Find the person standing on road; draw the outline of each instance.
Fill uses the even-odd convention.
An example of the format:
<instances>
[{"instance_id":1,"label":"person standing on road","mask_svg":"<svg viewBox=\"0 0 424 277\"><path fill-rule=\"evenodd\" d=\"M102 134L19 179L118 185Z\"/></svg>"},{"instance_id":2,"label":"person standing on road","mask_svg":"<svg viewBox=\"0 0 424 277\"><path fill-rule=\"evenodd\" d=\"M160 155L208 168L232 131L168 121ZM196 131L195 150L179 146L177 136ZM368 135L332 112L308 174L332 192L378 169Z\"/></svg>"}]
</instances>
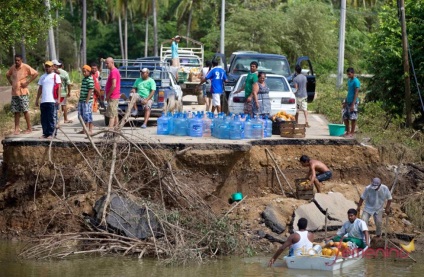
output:
<instances>
[{"instance_id":1,"label":"person standing on road","mask_svg":"<svg viewBox=\"0 0 424 277\"><path fill-rule=\"evenodd\" d=\"M214 113L216 109L219 114L221 111L221 107L220 100L221 96L224 92L224 83L227 79L226 73L224 69L218 67L218 62L214 60L213 62L212 60L212 65L213 67L206 76L207 77L202 77L202 79L199 85L202 85L207 80L211 80L212 105L212 113Z\"/></svg>"},{"instance_id":2,"label":"person standing on road","mask_svg":"<svg viewBox=\"0 0 424 277\"><path fill-rule=\"evenodd\" d=\"M68 120L67 113L67 98L70 97L71 89L72 85L69 76L68 72L62 69L63 65L63 63L56 60L52 61L55 73L60 75L61 81L61 96L62 101L60 102L60 106L62 110L64 119L64 123L72 123L72 120Z\"/></svg>"},{"instance_id":3,"label":"person standing on road","mask_svg":"<svg viewBox=\"0 0 424 277\"><path fill-rule=\"evenodd\" d=\"M368 224L370 217L373 217L376 225L376 237L380 237L382 233L383 211L388 215L390 212L390 207L392 200L392 196L390 191L386 185L382 184L380 178L373 178L372 183L365 188L365 190L361 196L357 207L357 211L360 212L360 208L365 200L365 207L362 213L362 220ZM384 205L387 200L386 206L384 209Z\"/></svg>"},{"instance_id":4,"label":"person standing on road","mask_svg":"<svg viewBox=\"0 0 424 277\"><path fill-rule=\"evenodd\" d=\"M257 105L253 105L253 114L264 115L269 115L271 111L271 103L269 95L269 89L265 81L267 75L263 72L259 72L258 75L258 85L259 89L257 94L256 97L258 103Z\"/></svg>"},{"instance_id":5,"label":"person standing on road","mask_svg":"<svg viewBox=\"0 0 424 277\"><path fill-rule=\"evenodd\" d=\"M134 84L130 94L130 98L134 97L136 98L133 109L132 114L135 117L138 113L138 108L137 103L141 103L143 107L144 111L144 122L140 128L146 128L150 115L151 109L153 102L152 98L153 98L156 91L156 82L149 76L150 72L146 67L139 71L141 72L141 78L137 78Z\"/></svg>"},{"instance_id":6,"label":"person standing on road","mask_svg":"<svg viewBox=\"0 0 424 277\"><path fill-rule=\"evenodd\" d=\"M97 113L98 109L98 99L100 96L100 82L99 84L100 76L100 72L99 72L97 63L93 63L95 62L91 63L91 75L93 79L94 83L93 105L93 107L92 111Z\"/></svg>"},{"instance_id":7,"label":"person standing on road","mask_svg":"<svg viewBox=\"0 0 424 277\"><path fill-rule=\"evenodd\" d=\"M110 130L117 126L119 121L118 116L118 104L120 96L120 85L121 77L118 69L115 67L113 57L108 57L105 62L107 67L110 71L106 84L105 89L106 96L106 100L108 104L106 112L106 116L109 117L109 126L108 126ZM106 133L104 137L109 137Z\"/></svg>"},{"instance_id":8,"label":"person standing on road","mask_svg":"<svg viewBox=\"0 0 424 277\"><path fill-rule=\"evenodd\" d=\"M344 137L348 137L352 138L354 135L357 120L358 116L358 110L359 100L358 95L360 87L360 81L355 76L355 72L353 68L348 68L347 71L348 81L347 86L348 84L348 91L347 96L343 104L343 118L345 126L346 134L345 132ZM350 121L350 126L348 125Z\"/></svg>"},{"instance_id":9,"label":"person standing on road","mask_svg":"<svg viewBox=\"0 0 424 277\"><path fill-rule=\"evenodd\" d=\"M258 64L255 60L250 63L250 71L247 76L245 82L245 83L241 88L233 93L237 94L244 90L245 92L245 97L246 99L244 105L244 113L250 115L252 118L253 114L253 105L255 105L259 106L257 99L254 98L257 93L259 89L258 80L258 76L257 72L258 68Z\"/></svg>"},{"instance_id":10,"label":"person standing on road","mask_svg":"<svg viewBox=\"0 0 424 277\"><path fill-rule=\"evenodd\" d=\"M41 96L40 110L41 116L41 122L43 133L43 135L39 138L52 139L55 131L57 118L57 110L59 103L60 96L57 100L54 97L54 90L55 84L60 84L61 80L60 76L54 72L53 63L50 61L46 61L44 65L46 73L41 76L38 83L39 85L38 91L35 103L36 106L38 106L40 97ZM60 87L59 92L60 94Z\"/></svg>"},{"instance_id":11,"label":"person standing on road","mask_svg":"<svg viewBox=\"0 0 424 277\"><path fill-rule=\"evenodd\" d=\"M285 242L277 251L269 261L268 266L271 267L284 250L288 247L290 247L289 256L298 256L303 254L307 254L309 250L313 248L314 235L306 230L308 222L306 218L299 218L297 225L299 230L290 235Z\"/></svg>"},{"instance_id":12,"label":"person standing on road","mask_svg":"<svg viewBox=\"0 0 424 277\"><path fill-rule=\"evenodd\" d=\"M172 43L171 44L171 50L172 66L176 67L180 67L180 64L178 52L178 44L180 41L181 37L178 35L171 39Z\"/></svg>"},{"instance_id":13,"label":"person standing on road","mask_svg":"<svg viewBox=\"0 0 424 277\"><path fill-rule=\"evenodd\" d=\"M307 90L306 88L307 84L307 80L306 76L302 74L302 70L300 65L296 65L295 70L297 74L293 80L294 85L296 90L295 94L296 98L297 108L295 117L297 124L298 122L299 113L300 111L304 113L306 127L311 127L308 123L307 101Z\"/></svg>"},{"instance_id":14,"label":"person standing on road","mask_svg":"<svg viewBox=\"0 0 424 277\"><path fill-rule=\"evenodd\" d=\"M83 76L80 92L78 107L78 116L81 116L88 130L88 135L92 135L93 127L92 107L93 99L94 85L94 81L91 75L92 68L85 64L82 68ZM84 134L84 131L81 131L80 134Z\"/></svg>"},{"instance_id":15,"label":"person standing on road","mask_svg":"<svg viewBox=\"0 0 424 277\"><path fill-rule=\"evenodd\" d=\"M22 55L16 53L15 58L15 64L12 66L10 68L6 74L6 77L12 87L11 112L14 113L14 135L20 135L20 114L23 113L27 124L27 128L23 133L28 134L32 132L32 130L29 112L29 94L28 85L37 78L38 74L36 70L32 68L28 65L22 62Z\"/></svg>"},{"instance_id":16,"label":"person standing on road","mask_svg":"<svg viewBox=\"0 0 424 277\"><path fill-rule=\"evenodd\" d=\"M212 95L210 91L211 91L211 84L209 80L208 80L202 85L203 97L205 101L206 109L206 111L210 111L211 109L211 101ZM206 78L207 75L211 69L211 65L212 65L210 61L206 61L205 64L205 65L202 69L202 78Z\"/></svg>"},{"instance_id":17,"label":"person standing on road","mask_svg":"<svg viewBox=\"0 0 424 277\"><path fill-rule=\"evenodd\" d=\"M332 173L330 169L322 162L318 160L315 160L311 159L306 155L302 155L300 158L300 162L302 166L307 167L309 167L309 171L307 177L310 183L310 185L314 184L316 188L318 193L322 192L321 191L322 181L324 181L328 180L332 177Z\"/></svg>"}]
</instances>

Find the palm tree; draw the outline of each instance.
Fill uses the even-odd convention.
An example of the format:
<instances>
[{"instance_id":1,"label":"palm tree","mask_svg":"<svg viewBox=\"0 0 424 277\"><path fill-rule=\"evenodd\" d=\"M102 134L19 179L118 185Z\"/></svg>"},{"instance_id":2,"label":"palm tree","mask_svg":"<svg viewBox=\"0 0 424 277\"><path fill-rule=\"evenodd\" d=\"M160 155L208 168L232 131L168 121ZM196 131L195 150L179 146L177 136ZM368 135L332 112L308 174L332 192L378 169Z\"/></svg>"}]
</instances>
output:
<instances>
[{"instance_id":1,"label":"palm tree","mask_svg":"<svg viewBox=\"0 0 424 277\"><path fill-rule=\"evenodd\" d=\"M145 19L145 45L144 56L147 57L148 55L148 37L149 17L151 13L152 15L152 6L153 2L149 0L143 0L139 2L134 2L134 6L133 9L136 13L138 10Z\"/></svg>"}]
</instances>

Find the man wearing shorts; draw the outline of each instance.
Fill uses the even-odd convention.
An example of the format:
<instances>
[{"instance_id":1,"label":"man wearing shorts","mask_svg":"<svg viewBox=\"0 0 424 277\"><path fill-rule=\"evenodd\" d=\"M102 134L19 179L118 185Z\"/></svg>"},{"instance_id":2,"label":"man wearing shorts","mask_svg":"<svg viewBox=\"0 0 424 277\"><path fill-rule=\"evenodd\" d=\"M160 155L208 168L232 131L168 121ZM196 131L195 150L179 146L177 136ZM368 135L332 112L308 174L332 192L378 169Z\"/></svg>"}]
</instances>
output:
<instances>
[{"instance_id":1,"label":"man wearing shorts","mask_svg":"<svg viewBox=\"0 0 424 277\"><path fill-rule=\"evenodd\" d=\"M358 95L360 87L360 81L355 77L355 73L353 68L347 68L348 84L348 93L346 98L343 104L343 118L346 132L343 137L347 137L352 138L354 135L357 120L358 116L358 108L359 100ZM350 127L349 125L350 122Z\"/></svg>"},{"instance_id":2,"label":"man wearing shorts","mask_svg":"<svg viewBox=\"0 0 424 277\"><path fill-rule=\"evenodd\" d=\"M110 71L105 88L106 100L108 104L106 112L106 116L109 117L109 129L113 129L114 127L118 125L118 104L120 96L120 81L121 77L118 69L115 67L113 58L109 57L105 61L107 67ZM107 133L105 136L108 137Z\"/></svg>"},{"instance_id":3,"label":"man wearing shorts","mask_svg":"<svg viewBox=\"0 0 424 277\"><path fill-rule=\"evenodd\" d=\"M245 84L238 90L234 93L236 94L244 90L245 92L245 96L246 100L244 104L244 113L250 115L252 118L253 114L253 103L257 103L257 99L253 99L257 94L259 90L258 79L258 64L255 60L250 63L250 71L247 76L246 79Z\"/></svg>"},{"instance_id":4,"label":"man wearing shorts","mask_svg":"<svg viewBox=\"0 0 424 277\"><path fill-rule=\"evenodd\" d=\"M298 119L299 113L300 111L304 113L306 127L310 127L308 123L307 112L307 91L306 87L307 83L307 79L306 76L301 73L301 69L300 65L296 65L295 70L297 75L296 76L293 80L294 85L296 90L295 95L296 97L297 109L295 117L297 123L298 123Z\"/></svg>"},{"instance_id":5,"label":"man wearing shorts","mask_svg":"<svg viewBox=\"0 0 424 277\"><path fill-rule=\"evenodd\" d=\"M137 103L141 103L143 107L144 111L144 122L141 128L146 128L150 116L151 108L153 102L152 98L153 98L156 91L156 84L154 80L149 76L150 72L146 67L139 71L141 72L141 78L137 78L130 93L130 98L134 97L136 98L132 113L133 116L136 116L138 114L138 110Z\"/></svg>"},{"instance_id":6,"label":"man wearing shorts","mask_svg":"<svg viewBox=\"0 0 424 277\"><path fill-rule=\"evenodd\" d=\"M311 159L306 155L302 155L300 158L300 162L302 166L307 167L309 167L309 171L307 177L310 183L310 185L314 184L319 194L321 191L321 182L324 181L328 180L332 177L332 173L326 165L320 161Z\"/></svg>"},{"instance_id":7,"label":"man wearing shorts","mask_svg":"<svg viewBox=\"0 0 424 277\"><path fill-rule=\"evenodd\" d=\"M38 74L36 70L32 68L28 65L22 62L22 56L16 53L15 58L15 64L10 68L6 74L6 77L12 87L11 112L15 113L14 114L15 124L14 131L14 135L20 134L20 114L23 113L27 124L27 130L23 132L26 134L31 133L32 129L30 120L29 109L29 94L28 85L37 78Z\"/></svg>"},{"instance_id":8,"label":"man wearing shorts","mask_svg":"<svg viewBox=\"0 0 424 277\"><path fill-rule=\"evenodd\" d=\"M226 73L224 69L218 67L218 62L216 61L212 61L212 65L213 67L206 76L207 77L203 77L201 83L198 85L202 85L207 80L211 80L212 105L212 113L214 113L216 109L218 113L221 112L221 108L220 99L224 91L224 83L227 79Z\"/></svg>"}]
</instances>

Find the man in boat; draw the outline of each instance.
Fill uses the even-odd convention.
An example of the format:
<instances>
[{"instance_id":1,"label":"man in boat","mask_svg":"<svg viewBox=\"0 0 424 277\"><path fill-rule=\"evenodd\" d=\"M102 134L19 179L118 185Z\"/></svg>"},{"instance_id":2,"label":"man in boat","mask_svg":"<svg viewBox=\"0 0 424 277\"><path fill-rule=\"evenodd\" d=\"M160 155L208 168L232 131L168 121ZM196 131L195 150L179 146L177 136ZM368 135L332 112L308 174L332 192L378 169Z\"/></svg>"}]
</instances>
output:
<instances>
[{"instance_id":1,"label":"man in boat","mask_svg":"<svg viewBox=\"0 0 424 277\"><path fill-rule=\"evenodd\" d=\"M388 215L390 212L390 207L392 199L391 193L387 186L381 183L380 178L373 178L372 183L366 187L363 193L360 198L357 209L359 213L362 204L365 200L365 206L362 215L361 219L365 221L368 224L370 217L373 216L376 227L376 237L380 237L382 233L383 211ZM387 202L385 208L383 207L387 199Z\"/></svg>"},{"instance_id":2,"label":"man in boat","mask_svg":"<svg viewBox=\"0 0 424 277\"><path fill-rule=\"evenodd\" d=\"M309 179L310 183L310 185L314 184L318 193L322 192L321 191L322 181L324 181L328 180L332 177L332 173L330 169L322 162L318 160L311 159L306 155L302 155L300 158L300 162L302 166L307 167L309 167L309 170L307 178Z\"/></svg>"},{"instance_id":3,"label":"man in boat","mask_svg":"<svg viewBox=\"0 0 424 277\"><path fill-rule=\"evenodd\" d=\"M348 221L345 222L341 228L337 233L337 236L333 238L333 242L338 242L342 240L346 242L350 241L356 244L359 248L363 249L367 246L369 246L369 234L367 224L362 220L357 217L357 209L349 209L347 213L348 215Z\"/></svg>"},{"instance_id":4,"label":"man in boat","mask_svg":"<svg viewBox=\"0 0 424 277\"><path fill-rule=\"evenodd\" d=\"M270 260L268 266L272 266L281 253L288 247L290 247L289 256L294 256L301 255L304 253L306 254L313 247L312 243L314 239L314 235L306 230L308 222L306 218L299 218L297 225L299 230L289 236L285 243L280 247Z\"/></svg>"}]
</instances>

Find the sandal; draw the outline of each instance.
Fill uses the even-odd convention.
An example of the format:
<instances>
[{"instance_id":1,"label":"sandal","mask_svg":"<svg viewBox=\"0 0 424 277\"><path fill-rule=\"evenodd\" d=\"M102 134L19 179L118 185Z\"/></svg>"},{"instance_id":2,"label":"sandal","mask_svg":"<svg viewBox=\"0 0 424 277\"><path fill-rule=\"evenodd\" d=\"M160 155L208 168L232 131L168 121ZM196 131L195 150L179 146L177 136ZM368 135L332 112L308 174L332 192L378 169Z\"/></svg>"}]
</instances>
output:
<instances>
[{"instance_id":1,"label":"sandal","mask_svg":"<svg viewBox=\"0 0 424 277\"><path fill-rule=\"evenodd\" d=\"M310 128L311 126L307 123L309 122L306 122L305 127Z\"/></svg>"},{"instance_id":2,"label":"sandal","mask_svg":"<svg viewBox=\"0 0 424 277\"><path fill-rule=\"evenodd\" d=\"M69 124L74 122L71 120L67 120L63 122L65 123L63 124Z\"/></svg>"},{"instance_id":3,"label":"sandal","mask_svg":"<svg viewBox=\"0 0 424 277\"><path fill-rule=\"evenodd\" d=\"M84 130L77 132L77 134L85 134Z\"/></svg>"}]
</instances>

